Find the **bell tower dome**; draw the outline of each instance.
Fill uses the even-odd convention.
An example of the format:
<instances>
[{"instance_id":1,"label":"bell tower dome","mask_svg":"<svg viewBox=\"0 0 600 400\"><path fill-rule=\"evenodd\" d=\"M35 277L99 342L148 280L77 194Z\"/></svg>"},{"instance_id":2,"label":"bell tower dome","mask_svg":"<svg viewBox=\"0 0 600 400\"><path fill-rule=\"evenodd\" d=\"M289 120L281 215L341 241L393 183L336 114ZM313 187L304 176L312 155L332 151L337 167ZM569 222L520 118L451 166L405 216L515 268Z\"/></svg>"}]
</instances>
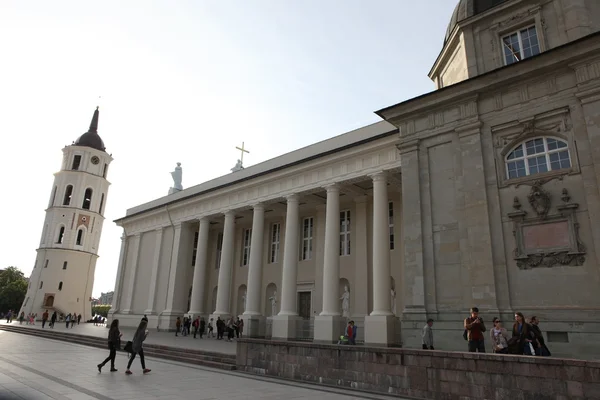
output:
<instances>
[{"instance_id":1,"label":"bell tower dome","mask_svg":"<svg viewBox=\"0 0 600 400\"><path fill-rule=\"evenodd\" d=\"M59 314L81 314L84 320L91 318L91 298L100 238L104 221L104 212L110 183L107 181L108 168L113 159L106 151L104 144L98 133L99 108L94 111L89 129L72 144L63 148L63 157L60 171L56 172L43 227L40 243L34 268L30 278L29 287L21 310L26 314L37 313L39 318L46 309L51 315L54 310Z\"/></svg>"}]
</instances>

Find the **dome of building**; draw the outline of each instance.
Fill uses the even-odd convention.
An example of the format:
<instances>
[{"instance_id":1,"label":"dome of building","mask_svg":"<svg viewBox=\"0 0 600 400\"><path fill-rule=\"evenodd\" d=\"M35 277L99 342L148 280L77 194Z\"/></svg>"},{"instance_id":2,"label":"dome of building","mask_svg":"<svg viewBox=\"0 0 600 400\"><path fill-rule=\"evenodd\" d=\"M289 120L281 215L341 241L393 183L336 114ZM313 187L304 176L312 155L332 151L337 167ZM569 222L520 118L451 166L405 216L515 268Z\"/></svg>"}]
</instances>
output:
<instances>
[{"instance_id":1,"label":"dome of building","mask_svg":"<svg viewBox=\"0 0 600 400\"><path fill-rule=\"evenodd\" d=\"M507 1L508 0L460 0L453 13L445 35L444 44L448 41L452 32L458 23L459 22L473 16L488 10L489 9Z\"/></svg>"},{"instance_id":2,"label":"dome of building","mask_svg":"<svg viewBox=\"0 0 600 400\"><path fill-rule=\"evenodd\" d=\"M105 151L105 147L103 141L99 135L97 131L98 127L98 123L99 111L97 107L93 115L89 130L78 138L74 143L75 146L81 146L93 148L101 151Z\"/></svg>"}]
</instances>

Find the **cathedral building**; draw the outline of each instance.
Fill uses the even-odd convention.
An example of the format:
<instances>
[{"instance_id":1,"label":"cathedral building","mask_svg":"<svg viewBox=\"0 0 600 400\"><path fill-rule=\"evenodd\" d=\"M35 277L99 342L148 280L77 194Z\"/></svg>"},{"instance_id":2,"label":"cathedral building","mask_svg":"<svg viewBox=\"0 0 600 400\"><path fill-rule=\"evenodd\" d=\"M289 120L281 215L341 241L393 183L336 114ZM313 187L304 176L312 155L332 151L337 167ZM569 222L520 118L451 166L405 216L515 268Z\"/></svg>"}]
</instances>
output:
<instances>
[{"instance_id":1,"label":"cathedral building","mask_svg":"<svg viewBox=\"0 0 600 400\"><path fill-rule=\"evenodd\" d=\"M436 321L436 349L464 350L463 321L471 306L477 306L488 327L496 315L510 328L516 311L538 318L554 355L587 357L600 350L600 262L600 2L589 0L460 0L452 15L442 49L429 74L437 90L376 112L382 121L292 152L129 209L116 223L124 229L111 315L125 325L134 326L145 313L158 329L173 329L175 318L187 314L209 317L242 316L249 336L334 342L348 320L357 322L359 340L371 345L421 347L420 331L429 317Z\"/></svg>"},{"instance_id":2,"label":"cathedral building","mask_svg":"<svg viewBox=\"0 0 600 400\"><path fill-rule=\"evenodd\" d=\"M21 310L27 314L36 313L40 319L45 309L51 314L55 311L59 314L81 314L84 321L91 318L92 291L99 244L104 220L104 209L110 184L107 180L108 167L113 159L106 151L104 144L97 131L98 127L99 110L95 109L88 132L81 135L72 145L63 147L63 158L60 171L56 173L50 197L34 268L30 277L28 290Z\"/></svg>"}]
</instances>

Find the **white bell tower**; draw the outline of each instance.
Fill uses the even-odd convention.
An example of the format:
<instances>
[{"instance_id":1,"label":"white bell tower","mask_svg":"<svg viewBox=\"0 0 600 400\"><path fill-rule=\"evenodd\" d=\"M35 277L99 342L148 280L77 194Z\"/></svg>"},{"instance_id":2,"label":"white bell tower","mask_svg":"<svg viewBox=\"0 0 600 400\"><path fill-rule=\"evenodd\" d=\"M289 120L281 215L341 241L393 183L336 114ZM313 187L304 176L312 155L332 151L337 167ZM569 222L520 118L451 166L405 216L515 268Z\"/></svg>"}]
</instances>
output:
<instances>
[{"instance_id":1,"label":"white bell tower","mask_svg":"<svg viewBox=\"0 0 600 400\"><path fill-rule=\"evenodd\" d=\"M78 138L72 145L63 147L63 157L61 169L56 173L50 197L34 268L30 277L30 284L21 310L26 314L37 313L40 319L45 309L51 315L54 310L59 314L80 313L84 321L91 318L91 300L98 250L103 224L109 185L107 174L112 158L105 150L104 144L97 131L99 114L98 107L94 112L89 130Z\"/></svg>"}]
</instances>

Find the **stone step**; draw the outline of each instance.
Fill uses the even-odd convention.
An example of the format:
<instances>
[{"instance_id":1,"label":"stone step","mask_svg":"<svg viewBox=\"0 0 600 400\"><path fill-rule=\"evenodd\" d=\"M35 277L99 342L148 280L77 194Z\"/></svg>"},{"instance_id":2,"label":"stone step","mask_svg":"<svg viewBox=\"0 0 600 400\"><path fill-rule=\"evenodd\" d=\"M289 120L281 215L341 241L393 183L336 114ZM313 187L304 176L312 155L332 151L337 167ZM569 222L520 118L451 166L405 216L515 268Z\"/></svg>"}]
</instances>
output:
<instances>
[{"instance_id":1,"label":"stone step","mask_svg":"<svg viewBox=\"0 0 600 400\"><path fill-rule=\"evenodd\" d=\"M146 356L160 358L185 363L210 367L225 370L235 370L236 357L233 355L195 349L189 349L177 347L160 345L144 344L144 352ZM25 334L82 345L106 349L107 345L106 339L102 338L72 333L67 333L50 330L45 330L8 325L0 325L0 329L11 332Z\"/></svg>"}]
</instances>

